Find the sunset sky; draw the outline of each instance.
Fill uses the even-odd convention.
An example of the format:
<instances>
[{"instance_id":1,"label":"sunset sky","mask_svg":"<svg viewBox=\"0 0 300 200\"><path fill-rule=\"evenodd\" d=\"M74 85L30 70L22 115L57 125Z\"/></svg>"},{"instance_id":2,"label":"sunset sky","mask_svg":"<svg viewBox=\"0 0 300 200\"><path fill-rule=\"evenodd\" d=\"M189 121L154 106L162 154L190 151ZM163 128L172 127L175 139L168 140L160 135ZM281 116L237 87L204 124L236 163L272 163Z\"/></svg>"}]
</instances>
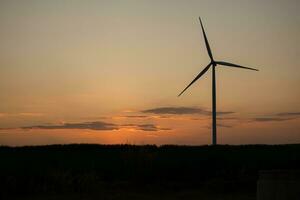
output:
<instances>
[{"instance_id":1,"label":"sunset sky","mask_svg":"<svg viewBox=\"0 0 300 200\"><path fill-rule=\"evenodd\" d=\"M211 70L178 99L177 95L207 64L209 60L198 19L201 16L215 58L259 69L259 72L221 66L217 68L218 144L257 144L300 143L300 29L299 0L200 0L196 1L158 0L149 1L137 0L109 0L105 1L49 0L0 0L0 145L35 145L65 143L134 144L177 144L198 145L211 143Z\"/></svg>"}]
</instances>

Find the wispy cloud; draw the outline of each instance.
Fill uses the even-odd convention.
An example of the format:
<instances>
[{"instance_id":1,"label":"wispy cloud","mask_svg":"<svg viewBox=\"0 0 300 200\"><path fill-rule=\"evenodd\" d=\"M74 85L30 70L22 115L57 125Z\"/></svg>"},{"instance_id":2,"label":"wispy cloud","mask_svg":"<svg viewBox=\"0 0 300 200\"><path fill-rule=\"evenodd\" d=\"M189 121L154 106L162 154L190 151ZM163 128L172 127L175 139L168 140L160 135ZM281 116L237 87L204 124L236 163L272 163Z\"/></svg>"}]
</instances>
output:
<instances>
[{"instance_id":1,"label":"wispy cloud","mask_svg":"<svg viewBox=\"0 0 300 200\"><path fill-rule=\"evenodd\" d=\"M286 121L291 119L293 118L288 118L272 117L256 117L258 118L253 118L250 120L257 122L272 122L277 121L275 122Z\"/></svg>"},{"instance_id":2,"label":"wispy cloud","mask_svg":"<svg viewBox=\"0 0 300 200\"><path fill-rule=\"evenodd\" d=\"M44 113L39 113L27 112L24 112L16 114L20 116L37 117L44 116Z\"/></svg>"},{"instance_id":3,"label":"wispy cloud","mask_svg":"<svg viewBox=\"0 0 300 200\"><path fill-rule=\"evenodd\" d=\"M32 126L20 127L23 129L80 129L99 130L117 130L120 128L115 124L98 121L94 122L90 122L78 123L66 123L59 125L42 125Z\"/></svg>"},{"instance_id":4,"label":"wispy cloud","mask_svg":"<svg viewBox=\"0 0 300 200\"><path fill-rule=\"evenodd\" d=\"M300 112L284 112L282 113L278 113L275 115L280 116L291 116L300 117Z\"/></svg>"},{"instance_id":5,"label":"wispy cloud","mask_svg":"<svg viewBox=\"0 0 300 200\"><path fill-rule=\"evenodd\" d=\"M218 114L216 115L224 115L233 114L236 112L230 111L220 111L216 113ZM211 115L211 112L210 113Z\"/></svg>"},{"instance_id":6,"label":"wispy cloud","mask_svg":"<svg viewBox=\"0 0 300 200\"><path fill-rule=\"evenodd\" d=\"M93 122L73 123L65 123L58 125L42 125L30 126L20 127L20 128L25 130L32 129L45 129L49 130L62 129L78 129L95 130L100 131L115 130L119 130L125 128L129 128L133 130L146 131L153 131L172 130L169 128L165 128L158 126L154 124L137 124L133 123L129 124L118 124L110 123L99 121L95 121Z\"/></svg>"},{"instance_id":7,"label":"wispy cloud","mask_svg":"<svg viewBox=\"0 0 300 200\"><path fill-rule=\"evenodd\" d=\"M224 124L217 124L217 126L222 127L228 128L232 128L233 126L234 125Z\"/></svg>"},{"instance_id":8,"label":"wispy cloud","mask_svg":"<svg viewBox=\"0 0 300 200\"><path fill-rule=\"evenodd\" d=\"M163 128L153 124L125 124L121 126L124 127L128 127L133 128L137 130L148 131L155 131L168 130L172 130L169 128Z\"/></svg>"},{"instance_id":9,"label":"wispy cloud","mask_svg":"<svg viewBox=\"0 0 300 200\"><path fill-rule=\"evenodd\" d=\"M45 115L45 113L29 112L12 113L2 113L4 112L0 113L0 117L40 117Z\"/></svg>"},{"instance_id":10,"label":"wispy cloud","mask_svg":"<svg viewBox=\"0 0 300 200\"><path fill-rule=\"evenodd\" d=\"M141 112L145 113L160 114L166 114L179 115L192 114L207 115L211 115L211 112L201 108L193 107L157 107L159 108L154 108L141 111ZM232 114L235 112L229 111L221 111L216 113L219 115L223 115Z\"/></svg>"},{"instance_id":11,"label":"wispy cloud","mask_svg":"<svg viewBox=\"0 0 300 200\"><path fill-rule=\"evenodd\" d=\"M161 107L157 108L154 108L141 111L144 113L162 114L180 114L203 114L207 112L207 111L204 110L199 108L191 107Z\"/></svg>"},{"instance_id":12,"label":"wispy cloud","mask_svg":"<svg viewBox=\"0 0 300 200\"><path fill-rule=\"evenodd\" d=\"M232 120L238 120L238 118L236 117L218 117L217 120L224 120L222 121L229 120L227 121Z\"/></svg>"},{"instance_id":13,"label":"wispy cloud","mask_svg":"<svg viewBox=\"0 0 300 200\"><path fill-rule=\"evenodd\" d=\"M254 118L250 119L250 122L277 122L291 120L296 118L288 118L272 117L257 117L259 118Z\"/></svg>"},{"instance_id":14,"label":"wispy cloud","mask_svg":"<svg viewBox=\"0 0 300 200\"><path fill-rule=\"evenodd\" d=\"M123 116L121 117L128 118L136 118L140 119L141 118L149 118L149 116L143 115L126 115L128 116Z\"/></svg>"},{"instance_id":15,"label":"wispy cloud","mask_svg":"<svg viewBox=\"0 0 300 200\"><path fill-rule=\"evenodd\" d=\"M217 123L217 127L230 128L234 127L232 126L234 125L229 124L231 125L222 123ZM207 127L205 128L212 129L212 127L210 126L205 126Z\"/></svg>"},{"instance_id":16,"label":"wispy cloud","mask_svg":"<svg viewBox=\"0 0 300 200\"><path fill-rule=\"evenodd\" d=\"M278 122L291 120L295 119L300 118L300 112L283 112L281 113L276 113L271 115L267 115L263 117L259 117L250 119L249 122Z\"/></svg>"}]
</instances>

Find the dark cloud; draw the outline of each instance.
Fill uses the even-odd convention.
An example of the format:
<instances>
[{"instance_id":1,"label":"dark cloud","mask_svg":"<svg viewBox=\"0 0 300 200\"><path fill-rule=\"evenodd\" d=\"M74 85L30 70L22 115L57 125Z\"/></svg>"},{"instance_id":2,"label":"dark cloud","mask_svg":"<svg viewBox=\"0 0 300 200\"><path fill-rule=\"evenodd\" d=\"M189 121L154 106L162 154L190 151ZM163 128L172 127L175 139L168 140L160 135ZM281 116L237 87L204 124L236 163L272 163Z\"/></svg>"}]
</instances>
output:
<instances>
[{"instance_id":1,"label":"dark cloud","mask_svg":"<svg viewBox=\"0 0 300 200\"><path fill-rule=\"evenodd\" d=\"M275 114L278 116L291 116L300 117L300 112L283 112L285 113L281 113Z\"/></svg>"},{"instance_id":2,"label":"dark cloud","mask_svg":"<svg viewBox=\"0 0 300 200\"><path fill-rule=\"evenodd\" d=\"M96 121L94 122L75 123L65 123L61 125L42 125L34 126L20 127L23 129L80 129L99 130L117 130L119 129L118 125L115 124L98 121Z\"/></svg>"},{"instance_id":3,"label":"dark cloud","mask_svg":"<svg viewBox=\"0 0 300 200\"><path fill-rule=\"evenodd\" d=\"M194 114L207 115L211 115L211 112L200 108L194 107L161 107L157 108L149 109L141 111L141 112L145 113L162 114L174 114L178 115L189 114ZM235 113L230 111L228 112L217 112L218 115L234 114L232 113Z\"/></svg>"}]
</instances>

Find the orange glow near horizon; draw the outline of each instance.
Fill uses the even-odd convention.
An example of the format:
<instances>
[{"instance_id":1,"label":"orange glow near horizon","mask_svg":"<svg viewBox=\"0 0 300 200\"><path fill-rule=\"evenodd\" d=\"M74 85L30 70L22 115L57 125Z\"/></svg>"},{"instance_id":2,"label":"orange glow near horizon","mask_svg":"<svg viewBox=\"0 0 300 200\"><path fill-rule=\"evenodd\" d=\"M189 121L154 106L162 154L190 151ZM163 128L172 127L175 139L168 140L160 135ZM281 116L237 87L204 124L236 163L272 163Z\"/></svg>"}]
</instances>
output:
<instances>
[{"instance_id":1,"label":"orange glow near horizon","mask_svg":"<svg viewBox=\"0 0 300 200\"><path fill-rule=\"evenodd\" d=\"M165 118L154 117L150 115L148 121L144 121L144 119L134 120L123 117L113 117L111 122L120 125L117 130L100 130L78 129L74 128L70 129L65 128L45 129L40 128L26 129L14 129L0 130L0 140L3 145L17 146L32 145L55 144L85 143L102 144L155 144L159 145L168 144L179 144L202 145L211 143L211 119L207 117L199 117L195 120L190 116L184 116ZM226 122L219 120L222 125L218 127L218 139L221 144L228 144L267 143L271 144L275 142L278 143L294 143L297 141L298 133L294 128L286 128L286 122L270 122L266 123L250 121L246 119L230 119L230 116ZM160 130L141 130L136 125L153 124ZM294 119L288 121L289 127L296 127L300 128L300 119ZM283 133L275 136L279 139L268 142L268 138L273 135L272 131L274 128ZM265 135L257 134L263 131Z\"/></svg>"}]
</instances>

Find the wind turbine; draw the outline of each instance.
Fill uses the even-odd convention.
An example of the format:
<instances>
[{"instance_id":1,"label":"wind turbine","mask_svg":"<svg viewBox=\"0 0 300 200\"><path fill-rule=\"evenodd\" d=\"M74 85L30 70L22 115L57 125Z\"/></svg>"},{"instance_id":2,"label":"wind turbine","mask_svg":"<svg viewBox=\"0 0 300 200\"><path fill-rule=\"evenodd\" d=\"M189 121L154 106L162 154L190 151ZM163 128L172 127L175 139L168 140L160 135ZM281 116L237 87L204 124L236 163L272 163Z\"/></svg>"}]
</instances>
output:
<instances>
[{"instance_id":1,"label":"wind turbine","mask_svg":"<svg viewBox=\"0 0 300 200\"><path fill-rule=\"evenodd\" d=\"M179 97L180 96L194 83L203 75L207 72L210 67L212 67L212 144L215 145L217 144L217 133L216 114L216 80L215 69L217 65L221 65L231 67L241 68L246 69L258 71L258 69L251 68L227 62L221 61L215 61L213 57L205 31L200 16L199 19L202 30L203 35L205 42L206 48L211 61L210 62L193 80L190 84L186 86L186 88L177 96Z\"/></svg>"}]
</instances>

